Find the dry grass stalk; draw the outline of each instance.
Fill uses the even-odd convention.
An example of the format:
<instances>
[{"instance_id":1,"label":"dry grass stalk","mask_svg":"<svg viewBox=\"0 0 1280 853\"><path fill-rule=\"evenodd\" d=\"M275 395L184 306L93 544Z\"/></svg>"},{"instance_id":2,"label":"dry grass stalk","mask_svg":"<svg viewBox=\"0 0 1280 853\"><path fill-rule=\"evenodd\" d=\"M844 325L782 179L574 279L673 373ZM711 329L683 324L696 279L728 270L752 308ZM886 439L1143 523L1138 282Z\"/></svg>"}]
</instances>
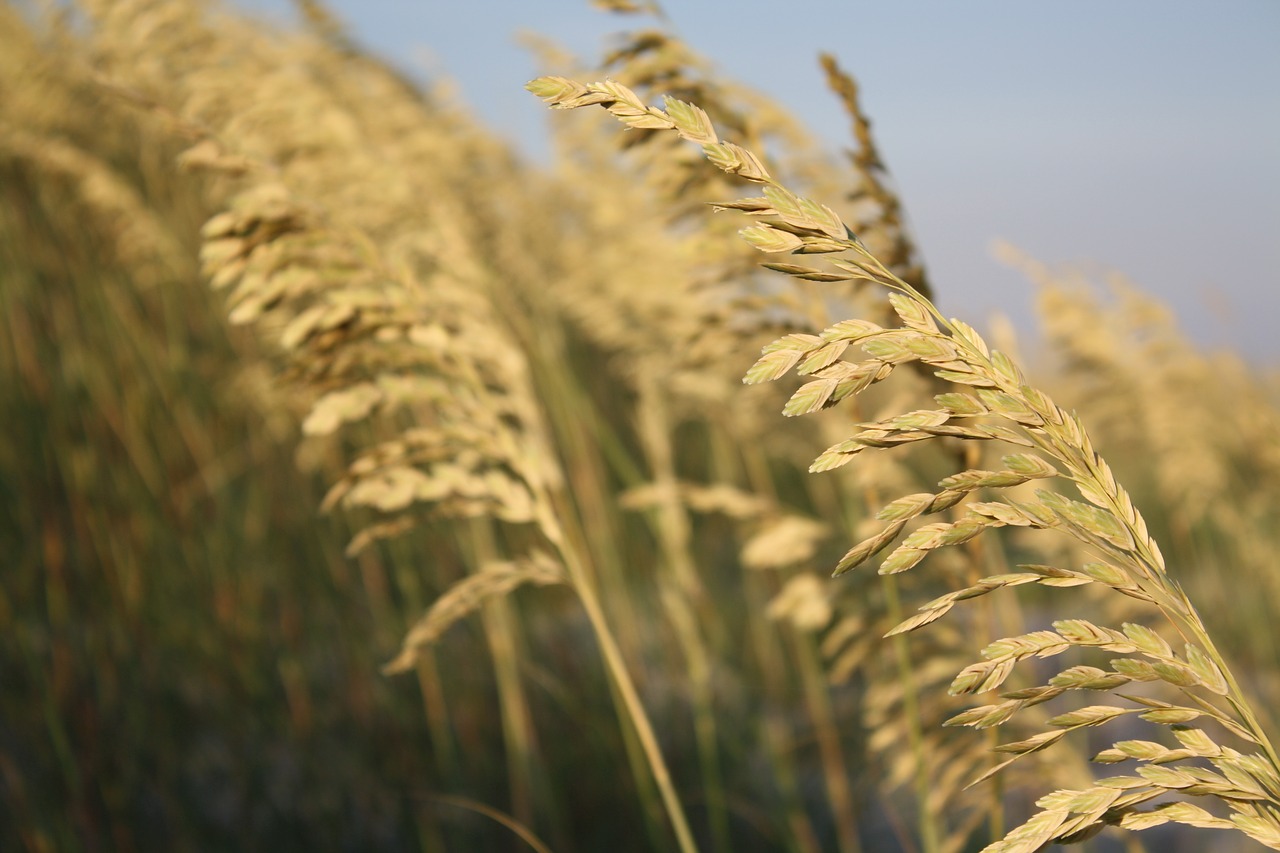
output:
<instances>
[{"instance_id":1,"label":"dry grass stalk","mask_svg":"<svg viewBox=\"0 0 1280 853\"><path fill-rule=\"evenodd\" d=\"M758 421L759 406L746 406L732 389L739 378L717 354L742 346L741 340L766 318L798 314L798 302L781 309L786 290L751 303L742 298L741 279L756 267L749 246L707 257L706 249L713 245L740 246L732 241L708 239L705 220L685 216L672 227L670 210L695 211L703 195L728 188L724 174L685 152L668 134L648 133L630 136L624 145L626 169L617 167L616 145L600 146L594 136L560 140L570 146L568 179L611 189L591 194L590 203L599 208L581 227L555 233L557 245L581 237L581 254L594 260L569 271L569 282L582 277L582 283L556 289L563 309L600 348L615 355L613 362L637 391L636 431L652 483L647 507L669 576L659 576L660 599L685 656L704 770L704 788L714 810L722 786L716 779L713 738L716 716L708 677L710 656L724 658L725 620L710 603L697 577L690 548L692 521L679 496L675 480L673 438L679 423L704 421L708 407L734 407L730 417L741 434ZM707 78L703 64L681 41L661 31L649 30L632 34L604 61L616 74L643 90L674 86L709 103L710 112L732 124L749 123L739 105L747 93ZM855 807L845 801L832 807L841 820L844 849L856 850ZM602 277L595 269L616 259L617 272ZM844 787L844 773L833 773L837 788ZM715 831L718 846L723 847L724 830ZM600 223L612 225L612 232L599 233ZM646 179L637 189L636 167Z\"/></svg>"},{"instance_id":2,"label":"dry grass stalk","mask_svg":"<svg viewBox=\"0 0 1280 853\"><path fill-rule=\"evenodd\" d=\"M406 269L390 270L371 239L317 223L318 213L297 202L278 184L266 183L239 196L233 209L212 219L205 229L205 269L215 286L239 285L233 293L232 321L258 321L265 312L284 312L278 333L281 347L296 354L291 377L305 389L330 389L313 404L303 430L324 435L347 423L365 421L376 407L384 416L414 413L419 422L363 452L326 496L325 505L369 506L383 514L355 544L412 530L415 505L424 504L447 516L487 515L507 523L533 523L556 552L568 582L584 604L630 722L634 725L682 850L696 849L651 726L582 559L564 535L553 493L561 475L541 442L543 431L522 354L510 346L475 293L452 283L443 263L427 288ZM404 672L438 636L446 620L461 615L462 603L515 588L487 573L465 581L406 638L405 650L388 667ZM521 580L535 576L522 570Z\"/></svg>"},{"instance_id":3,"label":"dry grass stalk","mask_svg":"<svg viewBox=\"0 0 1280 853\"><path fill-rule=\"evenodd\" d=\"M482 244L467 233L473 211L453 192L423 192L395 176L422 173L403 164L433 161L447 184L449 163L464 163L474 150L422 120L423 105L398 77L336 45L346 62L316 64L326 85L303 87L297 97L310 100L310 139L280 128L295 117L268 108L274 97L250 104L226 66L264 63L263 90L297 83L255 53L261 43L195 39L174 88L152 68L128 68L141 97L199 139L186 161L237 178L243 187L205 227L202 261L213 286L228 289L232 323L254 325L285 352L284 377L309 405L303 432L318 439L342 432L360 448L323 503L376 513L351 544L353 554L382 539L419 529L427 518L464 519L485 516L512 526L529 525L550 545L587 612L624 710L661 792L681 848L692 851L692 840L658 744L598 597L589 562L566 533L559 514L561 472L548 447L525 355L511 340L486 295L489 276ZM463 586L413 634L394 668L402 670L437 637L443 619L486 588L490 594L509 587L487 573ZM120 31L122 46L157 22L146 3L99 7L102 26ZM385 128L398 145L381 153L363 146L362 129L374 125ZM188 9L165 8L159 24L202 29ZM442 199L429 210L438 217L422 222L421 198ZM335 47L304 43L299 50L333 54ZM365 181L394 189L390 195L364 190ZM119 51L106 62L113 69L125 62ZM352 169L367 171L358 182L346 179ZM331 73L344 64L350 74Z\"/></svg>"},{"instance_id":4,"label":"dry grass stalk","mask_svg":"<svg viewBox=\"0 0 1280 853\"><path fill-rule=\"evenodd\" d=\"M764 253L833 255L825 268L770 262L769 267L809 281L868 280L886 287L902 328L886 328L861 320L845 320L817 335L792 335L773 343L746 376L747 383L772 381L792 370L816 377L795 392L783 413L797 416L827 408L889 377L901 364L922 362L958 390L935 396L935 406L861 425L856 435L829 448L810 467L815 472L841 467L861 452L948 437L975 441L996 440L1045 454L1020 452L1005 456L1003 471L967 470L946 478L935 493L912 494L891 502L878 514L886 528L848 551L835 572L843 573L882 553L918 518L957 506L978 489L1002 489L1035 480L1061 479L1074 484L1084 502L1042 488L1034 501L971 501L958 521L918 526L880 565L885 575L908 571L937 549L968 542L989 530L1009 525L1061 531L1084 542L1102 558L1076 569L1034 565L990 577L929 603L889 633L914 631L940 618L961 601L1029 582L1057 588L1096 583L1154 606L1187 643L1181 655L1158 633L1131 623L1117 630L1078 619L1058 620L1053 629L998 640L983 650L983 660L967 667L950 684L955 695L997 691L1021 660L1055 656L1073 648L1116 653L1108 669L1076 665L1040 686L1001 694L1001 701L960 714L949 723L984 728L1001 725L1020 710L1074 691L1111 691L1134 682L1162 682L1186 705L1120 693L1130 705L1091 705L1049 718L1047 731L999 748L1011 758L976 779L985 780L1020 758L1053 745L1068 734L1132 715L1170 730L1180 748L1121 741L1094 758L1104 763L1132 759L1144 762L1135 775L1104 779L1083 790L1056 792L1037 801L1042 811L986 849L992 853L1035 850L1052 841L1081 841L1111 824L1135 830L1170 822L1237 830L1280 850L1280 758L1191 602L1171 577L1146 524L1077 419L1031 385L1005 354L993 352L969 325L942 317L926 298L869 254L831 209L778 186L760 159L745 147L721 141L704 110L669 97L663 110L647 106L629 89L612 81L587 85L563 78L543 77L529 84L529 90L560 110L599 104L629 127L670 131L701 147L706 158L726 172L764 186L764 195L715 205L748 213L759 222L742 230L742 237ZM1233 816L1222 819L1184 800L1142 809L1142 805L1171 794L1204 796L1228 806ZM1259 751L1246 753L1218 744L1206 730L1186 724L1203 718ZM871 357L861 362L841 360L854 345Z\"/></svg>"}]
</instances>

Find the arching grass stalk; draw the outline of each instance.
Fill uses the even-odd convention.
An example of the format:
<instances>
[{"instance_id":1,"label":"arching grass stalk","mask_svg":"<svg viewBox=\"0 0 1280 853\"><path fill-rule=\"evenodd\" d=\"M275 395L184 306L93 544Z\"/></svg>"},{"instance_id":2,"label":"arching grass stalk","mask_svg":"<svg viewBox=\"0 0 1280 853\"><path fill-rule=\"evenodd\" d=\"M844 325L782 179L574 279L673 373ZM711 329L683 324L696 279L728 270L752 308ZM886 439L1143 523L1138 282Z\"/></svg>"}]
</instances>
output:
<instances>
[{"instance_id":1,"label":"arching grass stalk","mask_svg":"<svg viewBox=\"0 0 1280 853\"><path fill-rule=\"evenodd\" d=\"M940 481L938 491L902 496L879 511L885 529L849 550L835 571L841 575L886 550L911 524L914 528L880 565L884 575L908 571L935 550L971 541L991 529L1008 526L1056 530L1082 541L1099 559L1077 568L1029 564L939 597L889 632L891 636L925 627L965 600L1029 582L1054 587L1096 584L1150 605L1186 643L1181 654L1156 630L1129 622L1116 629L1079 619L1058 619L1051 629L997 640L982 650L982 659L960 671L949 689L956 696L997 691L1023 659L1053 657L1074 648L1114 654L1109 669L1083 665L1067 668L1041 686L999 693L998 701L960 713L947 724L992 729L1026 708L1077 690L1111 692L1134 682L1161 682L1175 702L1117 692L1127 705L1090 705L1050 717L1045 732L998 748L1010 757L974 782L988 779L1022 756L1050 747L1070 733L1131 716L1167 730L1180 746L1172 749L1153 741L1122 740L1093 757L1097 763L1140 762L1134 774L1097 780L1085 790L1058 790L1036 801L1041 811L987 848L988 853L1028 853L1050 843L1083 841L1108 825L1137 830L1166 823L1237 830L1280 850L1280 757L1193 605L1170 575L1143 519L1076 417L1029 384L1007 355L991 349L970 325L943 317L929 300L874 258L829 207L789 192L774 180L756 154L718 137L705 111L669 97L663 110L646 106L630 89L610 81L586 85L554 76L532 81L527 88L557 109L599 104L629 127L672 131L701 147L708 160L722 170L763 186L763 196L715 204L718 210L738 210L758 220L740 233L763 253L833 256L823 268L787 263L766 263L766 267L809 281L868 281L884 286L902 327L886 328L866 320L843 320L818 335L791 334L769 345L744 379L749 383L776 380L792 370L810 379L793 394L783 414L801 415L827 408L889 377L901 364L922 363L957 390L933 396L934 407L859 425L859 432L819 454L810 471L838 469L864 451L948 437L976 441L1000 441L1029 451L1004 456L1004 471L965 470ZM980 489L996 491L1034 480L1071 484L1084 501L1042 488L1032 500L969 501L954 521L918 525L921 517L958 507ZM1245 753L1217 742L1207 730L1188 724L1209 719L1255 752ZM1207 798L1231 811L1225 818L1171 796ZM854 347L869 357L853 363L841 358ZM1150 810L1139 806L1164 797Z\"/></svg>"},{"instance_id":2,"label":"arching grass stalk","mask_svg":"<svg viewBox=\"0 0 1280 853\"><path fill-rule=\"evenodd\" d=\"M572 586L579 597L601 650L606 669L626 708L658 788L682 853L697 853L697 847L655 733L614 636L592 580L573 551L567 548L555 518L544 515L539 521L539 526L558 550Z\"/></svg>"}]
</instances>

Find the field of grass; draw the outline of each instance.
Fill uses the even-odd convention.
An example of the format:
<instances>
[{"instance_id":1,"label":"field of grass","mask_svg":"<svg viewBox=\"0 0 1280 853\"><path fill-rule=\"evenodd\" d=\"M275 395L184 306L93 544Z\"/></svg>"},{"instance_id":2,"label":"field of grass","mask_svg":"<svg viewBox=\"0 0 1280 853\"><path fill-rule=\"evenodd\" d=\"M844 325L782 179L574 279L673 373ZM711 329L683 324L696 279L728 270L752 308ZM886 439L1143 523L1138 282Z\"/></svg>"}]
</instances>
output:
<instances>
[{"instance_id":1,"label":"field of grass","mask_svg":"<svg viewBox=\"0 0 1280 853\"><path fill-rule=\"evenodd\" d=\"M1097 850L1280 850L1280 639L1273 616L1280 599L1280 384L1265 369L1191 344L1158 301L1120 278L1100 283L1004 249L1039 292L1042 336L1022 341L982 317L942 318L929 300L948 285L930 278L861 110L856 83L830 56L821 61L852 125L849 157L824 154L779 104L723 78L656 20L607 2L634 34L591 68L551 54L531 91L555 108L556 164L535 169L442 94L420 87L354 44L318 3L298 0L305 27L282 32L193 0L83 0L66 5L0 4L0 491L0 850L840 851L1031 851L1059 841Z\"/></svg>"}]
</instances>

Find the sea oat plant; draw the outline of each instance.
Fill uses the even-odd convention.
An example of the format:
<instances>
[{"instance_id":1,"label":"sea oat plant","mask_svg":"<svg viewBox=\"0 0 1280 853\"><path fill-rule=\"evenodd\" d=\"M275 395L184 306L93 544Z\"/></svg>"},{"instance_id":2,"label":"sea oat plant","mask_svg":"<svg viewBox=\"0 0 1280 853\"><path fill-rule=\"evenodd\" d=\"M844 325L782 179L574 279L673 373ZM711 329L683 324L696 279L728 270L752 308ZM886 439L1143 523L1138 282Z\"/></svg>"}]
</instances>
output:
<instances>
[{"instance_id":1,"label":"sea oat plant","mask_svg":"<svg viewBox=\"0 0 1280 853\"><path fill-rule=\"evenodd\" d=\"M400 535L423 522L414 517L425 509L445 518L485 518L516 525L533 525L549 549L530 549L511 560L490 559L442 596L408 632L401 653L385 667L388 674L414 670L420 658L452 624L522 584L568 584L579 596L600 647L626 722L633 727L682 851L696 849L653 729L601 603L590 565L565 532L558 509L560 473L544 444L542 417L533 397L523 356L489 323L489 307L466 288L454 287L453 270L442 263L429 284L389 265L366 234L330 226L322 209L299 201L283 186L269 179L238 195L230 209L207 222L202 259L215 287L232 287L233 318L260 323L277 336L292 365L285 375L314 399L302 429L310 435L325 435L375 412L394 428L361 450L326 498L326 506L368 507L380 512L380 519L359 531L348 550L353 555L381 538ZM208 157L213 165L225 157L217 151ZM477 545L482 556L493 546Z\"/></svg>"},{"instance_id":2,"label":"sea oat plant","mask_svg":"<svg viewBox=\"0 0 1280 853\"><path fill-rule=\"evenodd\" d=\"M718 168L764 187L764 195L713 204L717 210L737 210L757 220L741 232L744 239L765 253L830 256L825 267L773 261L766 266L799 279L819 281L868 281L884 287L901 326L889 328L858 318L839 322L818 335L789 335L769 345L744 379L748 384L776 380L792 370L809 378L788 401L784 415L818 412L885 380L902 364L922 363L957 389L934 396L933 407L857 425L857 433L825 450L810 467L814 473L840 468L862 453L948 437L1016 446L999 471L968 469L941 480L936 491L902 496L879 511L883 529L848 551L835 570L840 575L872 559L914 527L880 565L881 574L910 571L933 551L971 541L989 530L1007 526L1060 531L1085 543L1097 558L1080 566L1025 565L939 597L889 632L894 635L917 630L943 617L960 602L1028 582L1056 588L1098 584L1151 606L1185 643L1179 652L1157 631L1133 622L1114 628L1079 619L1059 619L1048 629L996 640L954 678L949 692L968 695L998 691L1021 661L1057 656L1072 649L1111 653L1107 666L1073 665L1038 686L998 693L996 700L953 717L948 723L984 729L1002 725L1024 709L1080 690L1112 693L1126 704L1091 704L1054 715L1040 734L998 747L1009 758L974 781L986 780L1022 757L1051 747L1069 734L1133 716L1168 730L1177 747L1146 740L1120 740L1094 757L1101 764L1138 761L1133 774L1103 778L1084 789L1055 791L1036 801L1041 811L985 849L991 853L1037 850L1050 843L1083 840L1109 825L1138 830L1169 822L1238 830L1272 848L1280 849L1280 759L1241 687L1182 588L1170 575L1141 515L1094 447L1078 418L1029 385L1017 366L963 321L945 319L921 293L873 257L831 209L779 186L754 152L719 138L706 113L695 105L669 98L663 110L648 106L626 87L614 82L583 84L557 76L532 81L527 89L558 110L599 104L630 128L671 131L697 145ZM1003 490L1031 481L1073 485L1083 501L1043 487L1029 499L969 501L957 520L915 526L917 519L959 506L980 489ZM1173 693L1173 701L1154 698L1128 685L1158 681ZM1231 817L1218 816L1186 799L1169 797L1199 797L1225 805ZM869 356L856 362L842 359L853 347ZM1218 741L1243 743L1245 752Z\"/></svg>"},{"instance_id":3,"label":"sea oat plant","mask_svg":"<svg viewBox=\"0 0 1280 853\"><path fill-rule=\"evenodd\" d=\"M753 533L779 545L763 560L757 543L744 544L744 564L772 571L792 565L785 552L813 548L826 529L785 506L766 472L758 404L733 391L738 379L717 354L775 333L781 318L800 317L804 305L792 287L754 293L741 282L756 273L752 249L727 239L726 222L698 217L702 197L727 193L731 177L708 166L667 133L651 132L629 136L622 145L581 125L556 134L571 154L561 173L571 184L593 184L592 216L574 229L557 228L553 243L576 245L575 256L593 259L570 267L552 295L594 345L607 352L636 396L633 419L647 482L623 494L624 507L644 511L662 548L659 599L684 653L713 846L724 850L727 835L718 762L730 739L717 734L724 718L712 673L744 673L754 692L779 708L790 704L787 670L798 673L807 716L815 731L826 797L840 850L857 851L859 812L821 663L808 631L798 631L788 619L758 619L772 598L786 595L784 571L752 572L745 589L746 612L730 616L708 596L705 564L694 555L694 533L709 511L735 516L746 505L759 525ZM710 113L753 140L776 135L756 116L765 102L745 88L708 76L706 63L678 38L662 29L628 33L603 61L610 71L645 92L668 86L705 104ZM787 730L795 725L771 719L762 723L764 746L787 805L786 824L796 838L816 836L793 781L801 733ZM718 432L719 473L704 469L714 483L678 482L678 462L677 429L690 422ZM795 658L789 667L751 665L725 643L740 623L752 634L756 656L767 661L779 652ZM750 454L754 482L743 485L737 453ZM795 126L774 121L787 129L788 148L802 148ZM619 168L617 149L623 149L625 168Z\"/></svg>"},{"instance_id":4,"label":"sea oat plant","mask_svg":"<svg viewBox=\"0 0 1280 853\"><path fill-rule=\"evenodd\" d=\"M430 712L439 710L430 647L461 617L482 608L493 649L507 753L522 756L532 740L517 666L519 639L500 598L522 583L565 583L579 592L603 653L623 723L642 765L650 767L682 848L693 845L654 734L600 601L593 565L568 525L559 461L550 449L525 356L504 328L486 292L494 272L485 264L481 241L466 232L474 212L459 203L446 170L415 169L413 186L400 179L399 158L441 163L476 155L483 141L453 134L449 121L432 121L419 93L375 63L328 43L300 39L296 63L280 63L268 39L225 37L194 5L140 3L98 4L87 11L100 31L98 87L186 138L183 166L210 176L220 210L202 230L204 271L216 289L227 291L231 323L255 328L267 344L293 411L303 410L304 455L330 460L338 470L324 505L366 520L347 548L353 558L410 532L448 521L443 554L459 554L472 570L413 627L388 672L417 671ZM156 29L183 46L170 67L135 62L133 46L145 40L158 55ZM514 760L510 773L516 811L531 809L530 775ZM253 96L241 84L246 68L260 71ZM381 129L396 143L377 148L365 136ZM316 86L296 77L300 66L321 79ZM446 724L436 745L443 755L451 738ZM306 121L296 125L299 101L307 107ZM353 164L362 180L349 179Z\"/></svg>"},{"instance_id":5,"label":"sea oat plant","mask_svg":"<svg viewBox=\"0 0 1280 853\"><path fill-rule=\"evenodd\" d=\"M0 450L0 544L8 558L0 599L0 848L34 850L154 847L500 849L509 832L556 851L672 848L661 795L554 546L529 514L539 492L591 582L667 759L696 841L706 849L821 851L931 846L906 813L937 822L938 851L971 849L968 828L1002 800L996 783L951 796L991 761L987 740L1035 735L1069 698L1020 709L1005 726L939 728L968 696L937 700L975 642L1025 633L1010 595L992 595L900 640L908 660L878 641L899 622L885 592L896 584L901 602L924 601L1003 572L1005 546L1015 562L1074 567L1097 558L1034 543L1076 540L1013 526L934 556L928 572L820 578L833 539L858 538L888 497L928 490L965 448L1001 444L943 437L922 454L860 454L856 478L806 475L810 448L845 440L848 423L895 416L937 379L923 360L821 416L775 419L784 382L743 387L733 358L791 331L819 335L847 315L896 326L896 316L867 280L817 281L762 272L734 214L706 217L703 199L731 197L736 179L662 127L621 136L593 121L559 122L555 171L534 170L448 99L363 52L318 3L304 0L301 28L269 26L205 0L88 0L75 4L0 3L0 404L10 430ZM1112 337L1053 344L1064 354L1113 346L1112 361L1076 360L1042 380L1065 409L1078 405L1224 648L1266 676L1263 629L1220 602L1269 566L1275 399L1246 393L1254 377L1159 347L1125 349L1129 328L1092 324ZM606 69L648 101L662 91L703 106L715 126L761 158L778 183L833 204L870 253L918 290L912 253L894 255L902 225L873 150L861 141L853 167L814 158L780 111L712 71L663 26L622 38ZM1010 811L1050 758L1079 758L1071 737L1002 771ZM1182 446L1199 443L1218 473L1158 483L1133 460L1154 455L1171 475L1207 473L1173 461ZM1180 370L1213 393L1156 394ZM1139 609L1152 607L1094 582L1079 589ZM1022 598L1036 619L1058 591L1038 588ZM408 635L405 677L379 674ZM1018 666L1001 690L1034 687L1032 668ZM1141 419L1112 416L1133 397L1149 401ZM979 491L933 520L964 519ZM1076 301L1056 302L1055 318L1077 324ZM1146 620L1083 611L1095 625ZM994 492L1030 502L1034 482ZM970 451L963 468L994 467ZM1054 773L1055 787L1092 788Z\"/></svg>"}]
</instances>

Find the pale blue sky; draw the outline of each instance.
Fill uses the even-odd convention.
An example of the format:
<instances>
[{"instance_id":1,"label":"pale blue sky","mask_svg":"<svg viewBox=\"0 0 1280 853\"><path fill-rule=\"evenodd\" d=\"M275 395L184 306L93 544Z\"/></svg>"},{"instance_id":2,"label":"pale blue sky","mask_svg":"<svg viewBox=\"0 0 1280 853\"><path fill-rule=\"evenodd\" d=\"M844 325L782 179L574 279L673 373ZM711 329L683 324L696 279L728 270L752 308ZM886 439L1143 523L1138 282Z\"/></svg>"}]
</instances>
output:
<instances>
[{"instance_id":1,"label":"pale blue sky","mask_svg":"<svg viewBox=\"0 0 1280 853\"><path fill-rule=\"evenodd\" d=\"M1006 306L1023 327L1029 315L1031 287L990 258L991 241L1004 237L1047 262L1084 262L1117 269L1174 305L1185 327L1198 339L1280 364L1280 21L1280 0L1075 0L1069 4L1015 0L911 0L873 3L802 0L667 3L676 31L723 71L781 100L834 151L846 145L847 121L823 85L815 54L830 50L857 76L885 159L897 179L945 310L981 325L993 308ZM539 70L515 37L522 31L542 33L590 60L627 20L595 11L580 0L433 2L429 0L332 0L331 4L362 42L414 73L445 73L456 82L462 98L484 121L534 156L545 150L546 111L520 87ZM243 0L241 5L283 15L285 0Z\"/></svg>"}]
</instances>

